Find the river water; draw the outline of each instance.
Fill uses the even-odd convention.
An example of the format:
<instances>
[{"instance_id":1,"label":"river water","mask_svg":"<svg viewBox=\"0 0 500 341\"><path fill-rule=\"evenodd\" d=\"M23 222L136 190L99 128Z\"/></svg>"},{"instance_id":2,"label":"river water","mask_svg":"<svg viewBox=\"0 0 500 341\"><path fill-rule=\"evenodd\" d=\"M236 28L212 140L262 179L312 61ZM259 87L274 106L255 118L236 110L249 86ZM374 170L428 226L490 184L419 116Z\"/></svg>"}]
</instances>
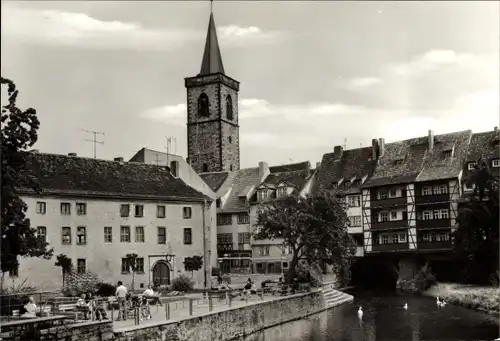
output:
<instances>
[{"instance_id":1,"label":"river water","mask_svg":"<svg viewBox=\"0 0 500 341\"><path fill-rule=\"evenodd\" d=\"M480 340L493 340L499 336L499 324L498 317L452 305L448 305L443 308L438 309L435 300L431 298L400 295L393 293L377 293L360 291L351 293L356 297L353 303L340 306L304 319L271 328L246 337L244 341L404 341L408 340L413 341L433 340L437 341ZM358 318L357 311L360 304L363 308L364 312L362 319ZM408 310L403 309L404 303L408 303Z\"/></svg>"}]
</instances>

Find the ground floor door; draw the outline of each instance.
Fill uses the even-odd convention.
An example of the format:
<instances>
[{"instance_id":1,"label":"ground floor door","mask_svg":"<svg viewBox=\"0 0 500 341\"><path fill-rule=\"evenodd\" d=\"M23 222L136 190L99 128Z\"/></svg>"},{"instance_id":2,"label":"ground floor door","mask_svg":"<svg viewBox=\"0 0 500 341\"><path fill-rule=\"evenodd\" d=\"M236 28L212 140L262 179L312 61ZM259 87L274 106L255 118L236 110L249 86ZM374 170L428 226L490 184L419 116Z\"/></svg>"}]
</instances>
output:
<instances>
[{"instance_id":1,"label":"ground floor door","mask_svg":"<svg viewBox=\"0 0 500 341\"><path fill-rule=\"evenodd\" d=\"M170 283L170 269L166 262L158 262L154 265L153 270L153 283L155 284L159 284L160 286L165 285L169 285Z\"/></svg>"}]
</instances>

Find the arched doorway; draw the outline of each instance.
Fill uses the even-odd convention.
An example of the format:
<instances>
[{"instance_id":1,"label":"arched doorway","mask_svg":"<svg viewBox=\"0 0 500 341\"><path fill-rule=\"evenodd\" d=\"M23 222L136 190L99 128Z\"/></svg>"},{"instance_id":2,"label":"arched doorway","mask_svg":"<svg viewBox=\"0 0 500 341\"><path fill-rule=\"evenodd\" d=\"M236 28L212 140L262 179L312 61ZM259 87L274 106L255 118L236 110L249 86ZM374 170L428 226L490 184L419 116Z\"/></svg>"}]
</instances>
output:
<instances>
[{"instance_id":1,"label":"arched doorway","mask_svg":"<svg viewBox=\"0 0 500 341\"><path fill-rule=\"evenodd\" d=\"M159 283L157 284L161 285L169 285L170 283L170 268L167 262L163 261L158 261L153 267L153 284Z\"/></svg>"}]
</instances>

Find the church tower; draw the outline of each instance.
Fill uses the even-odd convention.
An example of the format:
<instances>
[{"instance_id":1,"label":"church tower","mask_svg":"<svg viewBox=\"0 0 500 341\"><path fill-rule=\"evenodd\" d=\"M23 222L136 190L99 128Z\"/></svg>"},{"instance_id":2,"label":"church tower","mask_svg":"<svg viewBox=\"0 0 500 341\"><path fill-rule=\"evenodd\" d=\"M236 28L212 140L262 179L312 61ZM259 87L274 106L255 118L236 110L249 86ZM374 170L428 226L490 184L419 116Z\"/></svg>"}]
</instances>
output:
<instances>
[{"instance_id":1,"label":"church tower","mask_svg":"<svg viewBox=\"0 0 500 341\"><path fill-rule=\"evenodd\" d=\"M211 11L209 21L204 52L201 65L201 70L197 76L184 79L187 92L187 117L188 161L196 172L200 173L205 172L233 171L238 170L240 166L238 98L239 82L225 75L213 14Z\"/></svg>"}]
</instances>

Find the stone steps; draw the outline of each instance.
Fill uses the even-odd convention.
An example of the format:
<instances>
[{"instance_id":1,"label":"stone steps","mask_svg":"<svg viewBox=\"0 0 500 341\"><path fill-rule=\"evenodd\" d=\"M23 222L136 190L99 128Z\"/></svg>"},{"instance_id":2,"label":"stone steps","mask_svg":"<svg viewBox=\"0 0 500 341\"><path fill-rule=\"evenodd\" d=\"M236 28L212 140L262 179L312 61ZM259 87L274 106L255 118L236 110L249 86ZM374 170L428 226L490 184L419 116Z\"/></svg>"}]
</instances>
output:
<instances>
[{"instance_id":1,"label":"stone steps","mask_svg":"<svg viewBox=\"0 0 500 341\"><path fill-rule=\"evenodd\" d=\"M330 286L326 286L321 289L323 296L325 307L328 309L345 303L352 302L353 298L354 297L350 295L334 289Z\"/></svg>"}]
</instances>

